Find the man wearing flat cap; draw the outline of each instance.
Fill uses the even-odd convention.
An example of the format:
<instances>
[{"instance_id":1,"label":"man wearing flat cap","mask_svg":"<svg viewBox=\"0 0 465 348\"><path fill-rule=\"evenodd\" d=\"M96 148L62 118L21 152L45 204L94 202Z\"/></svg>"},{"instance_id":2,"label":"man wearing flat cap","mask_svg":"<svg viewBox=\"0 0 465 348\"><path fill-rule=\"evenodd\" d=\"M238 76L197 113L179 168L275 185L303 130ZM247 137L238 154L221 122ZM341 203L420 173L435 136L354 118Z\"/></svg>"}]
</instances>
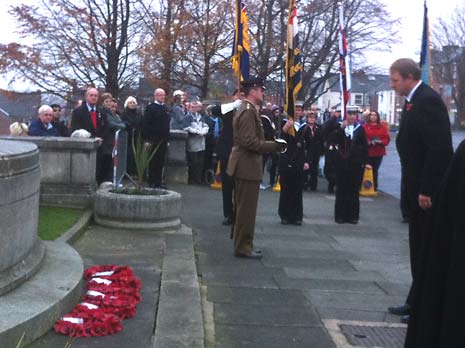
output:
<instances>
[{"instance_id":1,"label":"man wearing flat cap","mask_svg":"<svg viewBox=\"0 0 465 348\"><path fill-rule=\"evenodd\" d=\"M263 175L262 154L269 152L278 152L282 149L282 145L274 141L265 141L264 134L258 109L264 98L265 89L261 79L244 80L241 84L245 98L235 114L233 121L233 129L234 145L229 159L227 172L234 180L235 217L233 226L234 256L259 260L262 256L261 251L255 249L253 244L256 214L259 192L259 186Z\"/></svg>"}]
</instances>

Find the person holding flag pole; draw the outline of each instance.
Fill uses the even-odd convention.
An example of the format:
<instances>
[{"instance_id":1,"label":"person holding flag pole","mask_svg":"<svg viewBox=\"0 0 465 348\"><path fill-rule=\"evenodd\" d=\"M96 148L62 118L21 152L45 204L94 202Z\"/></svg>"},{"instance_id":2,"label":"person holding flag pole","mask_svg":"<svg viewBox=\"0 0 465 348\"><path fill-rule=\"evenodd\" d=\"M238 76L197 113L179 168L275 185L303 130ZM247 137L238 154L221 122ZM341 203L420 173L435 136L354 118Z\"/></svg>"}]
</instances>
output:
<instances>
[{"instance_id":1,"label":"person holding flag pole","mask_svg":"<svg viewBox=\"0 0 465 348\"><path fill-rule=\"evenodd\" d=\"M336 150L335 155L336 190L335 209L335 219L336 223L346 223L357 224L359 220L360 203L359 200L359 193L362 182L363 174L368 155L368 145L364 129L357 121L357 117L359 113L358 107L347 105L350 98L350 71L347 62L347 43L346 30L344 26L343 9L343 4L339 3L339 44L340 66L341 102L341 112L343 116L343 122L334 123L335 146Z\"/></svg>"},{"instance_id":2,"label":"person holding flag pole","mask_svg":"<svg viewBox=\"0 0 465 348\"><path fill-rule=\"evenodd\" d=\"M301 122L299 115L296 111L296 100L302 84L301 79L302 66L300 56L298 34L297 10L294 0L290 0L287 40L286 75L286 97L285 110L288 116L288 120L282 120L281 129L282 138L287 141L288 148L285 153L280 154L279 163L280 182L281 187L278 212L281 219L281 223L285 225L290 224L301 225L303 217L303 199L302 195L304 184L304 170L309 170L309 161L308 156L311 151L306 151L310 140L308 136L307 127L305 121ZM303 108L303 105L299 105L298 108Z\"/></svg>"}]
</instances>

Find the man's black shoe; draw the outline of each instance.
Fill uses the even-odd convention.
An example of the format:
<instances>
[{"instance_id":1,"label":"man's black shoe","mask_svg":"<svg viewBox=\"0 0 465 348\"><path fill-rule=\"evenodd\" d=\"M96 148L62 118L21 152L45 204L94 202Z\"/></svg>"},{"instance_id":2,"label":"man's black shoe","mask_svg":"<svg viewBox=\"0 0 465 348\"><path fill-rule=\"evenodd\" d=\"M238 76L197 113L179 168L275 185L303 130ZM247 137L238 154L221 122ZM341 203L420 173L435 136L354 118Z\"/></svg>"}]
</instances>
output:
<instances>
[{"instance_id":1,"label":"man's black shoe","mask_svg":"<svg viewBox=\"0 0 465 348\"><path fill-rule=\"evenodd\" d=\"M285 219L281 219L281 224L284 225L288 225L291 223L289 221Z\"/></svg>"},{"instance_id":2,"label":"man's black shoe","mask_svg":"<svg viewBox=\"0 0 465 348\"><path fill-rule=\"evenodd\" d=\"M345 221L342 219L335 219L335 222L339 224L343 224Z\"/></svg>"},{"instance_id":3,"label":"man's black shoe","mask_svg":"<svg viewBox=\"0 0 465 348\"><path fill-rule=\"evenodd\" d=\"M400 322L404 324L408 324L410 317L410 315L403 315L400 320Z\"/></svg>"},{"instance_id":4,"label":"man's black shoe","mask_svg":"<svg viewBox=\"0 0 465 348\"><path fill-rule=\"evenodd\" d=\"M292 224L299 226L303 225L302 224L302 221L300 220L298 221L296 221Z\"/></svg>"},{"instance_id":5,"label":"man's black shoe","mask_svg":"<svg viewBox=\"0 0 465 348\"><path fill-rule=\"evenodd\" d=\"M347 221L351 224L358 224L358 220L354 219Z\"/></svg>"},{"instance_id":6,"label":"man's black shoe","mask_svg":"<svg viewBox=\"0 0 465 348\"><path fill-rule=\"evenodd\" d=\"M411 307L407 304L403 304L403 305L388 307L389 314L390 313L396 315L398 315L405 316L410 314Z\"/></svg>"},{"instance_id":7,"label":"man's black shoe","mask_svg":"<svg viewBox=\"0 0 465 348\"><path fill-rule=\"evenodd\" d=\"M232 225L232 221L233 222L231 217L225 217L222 223L222 224L227 226L228 225Z\"/></svg>"},{"instance_id":8,"label":"man's black shoe","mask_svg":"<svg viewBox=\"0 0 465 348\"><path fill-rule=\"evenodd\" d=\"M249 253L235 253L234 256L237 257L241 258L256 259L260 259L263 257L261 253L257 253L256 251L253 251Z\"/></svg>"}]
</instances>

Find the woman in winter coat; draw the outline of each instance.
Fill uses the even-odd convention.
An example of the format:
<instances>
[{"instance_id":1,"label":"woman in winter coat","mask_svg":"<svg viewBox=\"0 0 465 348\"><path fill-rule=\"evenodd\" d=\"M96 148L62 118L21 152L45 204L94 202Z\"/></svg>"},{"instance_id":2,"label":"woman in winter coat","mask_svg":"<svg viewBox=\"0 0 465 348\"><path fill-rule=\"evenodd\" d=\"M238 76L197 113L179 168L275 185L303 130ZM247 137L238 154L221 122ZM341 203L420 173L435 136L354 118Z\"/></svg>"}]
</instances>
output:
<instances>
[{"instance_id":1,"label":"woman in winter coat","mask_svg":"<svg viewBox=\"0 0 465 348\"><path fill-rule=\"evenodd\" d=\"M381 164L383 158L386 154L386 147L390 141L390 136L387 127L380 122L380 117L378 111L371 111L367 121L364 125L365 132L368 144L368 157L367 164L371 165L373 170L374 188L376 191L378 188L378 171Z\"/></svg>"}]
</instances>

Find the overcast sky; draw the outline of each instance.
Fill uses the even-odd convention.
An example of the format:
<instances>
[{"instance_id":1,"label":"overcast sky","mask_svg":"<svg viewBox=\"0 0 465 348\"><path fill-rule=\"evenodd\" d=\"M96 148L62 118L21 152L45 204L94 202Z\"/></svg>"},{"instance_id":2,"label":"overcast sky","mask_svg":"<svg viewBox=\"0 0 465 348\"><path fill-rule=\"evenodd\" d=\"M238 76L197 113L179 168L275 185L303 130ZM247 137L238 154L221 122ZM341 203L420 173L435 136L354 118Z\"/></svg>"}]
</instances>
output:
<instances>
[{"instance_id":1,"label":"overcast sky","mask_svg":"<svg viewBox=\"0 0 465 348\"><path fill-rule=\"evenodd\" d=\"M397 58L408 57L418 61L421 41L423 13L423 6L424 0L380 0L386 4L388 9L394 17L399 17L401 20L401 27L399 31L399 35L400 43L394 46L391 52L370 52L367 56L367 62L371 65L377 65L385 69L386 73L390 64ZM2 0L0 3L0 22L3 28L0 32L0 43L8 43L15 40L14 30L15 24L8 14L9 5L24 3L32 4L38 2L33 0L12 0L8 1ZM439 18L447 19L458 5L463 3L464 0L428 0L427 4L429 12L430 27L432 27L437 23ZM6 88L5 78L0 78L0 88Z\"/></svg>"}]
</instances>

